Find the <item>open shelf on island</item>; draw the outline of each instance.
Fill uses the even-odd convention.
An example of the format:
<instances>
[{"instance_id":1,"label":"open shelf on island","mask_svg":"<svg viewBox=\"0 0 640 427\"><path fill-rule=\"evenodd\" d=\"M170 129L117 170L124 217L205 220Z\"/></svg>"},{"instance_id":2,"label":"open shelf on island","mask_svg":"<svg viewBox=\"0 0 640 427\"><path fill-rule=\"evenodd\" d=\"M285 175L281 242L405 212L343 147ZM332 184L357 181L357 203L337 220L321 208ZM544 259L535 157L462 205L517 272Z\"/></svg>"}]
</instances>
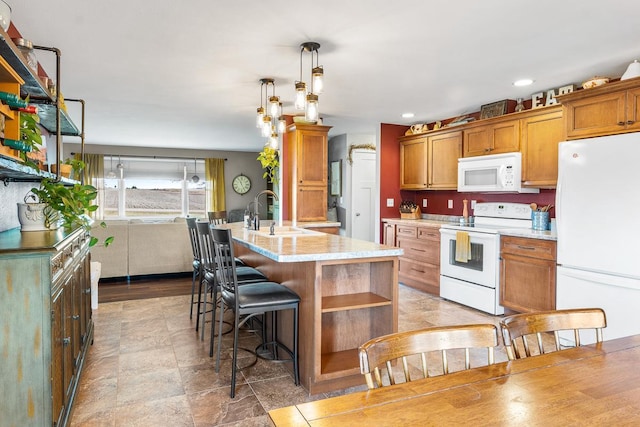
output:
<instances>
[{"instance_id":1,"label":"open shelf on island","mask_svg":"<svg viewBox=\"0 0 640 427\"><path fill-rule=\"evenodd\" d=\"M374 307L380 306L391 305L392 301L374 293L368 292L364 292L362 293L358 293L341 295L327 296L322 298L322 312L325 313L336 311L358 309Z\"/></svg>"},{"instance_id":2,"label":"open shelf on island","mask_svg":"<svg viewBox=\"0 0 640 427\"><path fill-rule=\"evenodd\" d=\"M321 359L321 375L328 375L333 374L345 375L360 374L358 352L358 348L346 350L322 354Z\"/></svg>"}]
</instances>

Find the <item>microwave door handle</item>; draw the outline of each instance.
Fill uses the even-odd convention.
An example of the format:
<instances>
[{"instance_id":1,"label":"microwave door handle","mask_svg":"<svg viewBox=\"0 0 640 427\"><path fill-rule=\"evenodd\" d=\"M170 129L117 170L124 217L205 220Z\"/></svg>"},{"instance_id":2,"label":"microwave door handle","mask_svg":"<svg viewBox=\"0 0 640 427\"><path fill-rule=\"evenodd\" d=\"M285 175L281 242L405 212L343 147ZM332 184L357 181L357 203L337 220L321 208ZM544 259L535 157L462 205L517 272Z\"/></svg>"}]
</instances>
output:
<instances>
[{"instance_id":1,"label":"microwave door handle","mask_svg":"<svg viewBox=\"0 0 640 427\"><path fill-rule=\"evenodd\" d=\"M501 188L505 188L506 186L506 166L504 165L500 165L498 171L498 177Z\"/></svg>"}]
</instances>

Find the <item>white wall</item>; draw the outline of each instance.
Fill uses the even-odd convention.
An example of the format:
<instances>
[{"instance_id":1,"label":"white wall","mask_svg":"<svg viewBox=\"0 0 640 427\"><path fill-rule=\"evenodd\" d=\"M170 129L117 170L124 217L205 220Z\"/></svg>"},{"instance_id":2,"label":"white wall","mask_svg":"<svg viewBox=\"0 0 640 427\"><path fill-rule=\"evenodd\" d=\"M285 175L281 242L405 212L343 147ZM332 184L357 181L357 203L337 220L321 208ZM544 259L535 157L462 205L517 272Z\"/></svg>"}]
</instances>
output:
<instances>
[{"instance_id":1,"label":"white wall","mask_svg":"<svg viewBox=\"0 0 640 427\"><path fill-rule=\"evenodd\" d=\"M342 134L331 138L329 141L329 164L333 161L342 159L342 196L338 198L330 196L330 190L328 204L330 207L335 200L338 210L338 219L341 223L340 235L351 236L351 224L350 213L352 209L351 202L352 196L351 191L352 181L352 171L351 166L347 160L348 152L350 146L368 144L377 146L376 140L376 136L372 134Z\"/></svg>"}]
</instances>

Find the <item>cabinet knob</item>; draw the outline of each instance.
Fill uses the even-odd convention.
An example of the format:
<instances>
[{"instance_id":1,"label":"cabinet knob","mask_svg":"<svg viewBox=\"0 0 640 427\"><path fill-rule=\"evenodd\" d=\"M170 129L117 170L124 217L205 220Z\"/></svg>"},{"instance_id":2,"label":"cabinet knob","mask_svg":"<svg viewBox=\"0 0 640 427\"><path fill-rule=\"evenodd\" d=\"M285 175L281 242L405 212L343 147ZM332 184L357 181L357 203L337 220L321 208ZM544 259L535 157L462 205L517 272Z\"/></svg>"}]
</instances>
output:
<instances>
[{"instance_id":1,"label":"cabinet knob","mask_svg":"<svg viewBox=\"0 0 640 427\"><path fill-rule=\"evenodd\" d=\"M619 126L624 126L625 124L625 122L623 121L621 121L617 123Z\"/></svg>"},{"instance_id":2,"label":"cabinet knob","mask_svg":"<svg viewBox=\"0 0 640 427\"><path fill-rule=\"evenodd\" d=\"M80 316L76 314L77 315L73 315L71 316L72 320L79 320L80 318Z\"/></svg>"},{"instance_id":3,"label":"cabinet knob","mask_svg":"<svg viewBox=\"0 0 640 427\"><path fill-rule=\"evenodd\" d=\"M626 123L627 125L631 125L635 123L634 121L630 120L629 119Z\"/></svg>"},{"instance_id":4,"label":"cabinet knob","mask_svg":"<svg viewBox=\"0 0 640 427\"><path fill-rule=\"evenodd\" d=\"M66 346L70 345L71 341L71 338L70 337L66 337L62 339L62 342L64 346Z\"/></svg>"},{"instance_id":5,"label":"cabinet knob","mask_svg":"<svg viewBox=\"0 0 640 427\"><path fill-rule=\"evenodd\" d=\"M91 290L92 289L88 288L84 290L84 293L87 294L91 294Z\"/></svg>"}]
</instances>

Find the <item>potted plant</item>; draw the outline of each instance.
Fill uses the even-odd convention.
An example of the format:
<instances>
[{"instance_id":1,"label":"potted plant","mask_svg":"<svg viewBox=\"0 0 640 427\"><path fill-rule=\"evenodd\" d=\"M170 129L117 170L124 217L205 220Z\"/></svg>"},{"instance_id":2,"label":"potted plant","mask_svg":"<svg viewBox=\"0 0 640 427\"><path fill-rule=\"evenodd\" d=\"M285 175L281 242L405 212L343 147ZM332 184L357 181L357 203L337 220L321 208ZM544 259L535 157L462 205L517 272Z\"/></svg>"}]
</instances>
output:
<instances>
[{"instance_id":1,"label":"potted plant","mask_svg":"<svg viewBox=\"0 0 640 427\"><path fill-rule=\"evenodd\" d=\"M261 163L262 167L265 171L262 178L268 178L271 183L277 184L278 179L279 157L278 150L269 146L265 146L259 154L258 159Z\"/></svg>"},{"instance_id":2,"label":"potted plant","mask_svg":"<svg viewBox=\"0 0 640 427\"><path fill-rule=\"evenodd\" d=\"M99 208L93 202L97 196L97 189L90 185L76 183L70 186L46 177L41 182L39 188L32 188L27 196L30 196L39 203L47 205L41 212L45 216L44 225L48 229L57 223L64 228L70 229L81 227L90 232L94 220L89 216ZM73 172L78 174L85 164L80 161L72 162L77 168ZM89 245L93 246L99 241L96 237L91 236ZM105 246L109 245L113 240L112 236L105 239ZM107 227L103 221L99 226Z\"/></svg>"}]
</instances>

